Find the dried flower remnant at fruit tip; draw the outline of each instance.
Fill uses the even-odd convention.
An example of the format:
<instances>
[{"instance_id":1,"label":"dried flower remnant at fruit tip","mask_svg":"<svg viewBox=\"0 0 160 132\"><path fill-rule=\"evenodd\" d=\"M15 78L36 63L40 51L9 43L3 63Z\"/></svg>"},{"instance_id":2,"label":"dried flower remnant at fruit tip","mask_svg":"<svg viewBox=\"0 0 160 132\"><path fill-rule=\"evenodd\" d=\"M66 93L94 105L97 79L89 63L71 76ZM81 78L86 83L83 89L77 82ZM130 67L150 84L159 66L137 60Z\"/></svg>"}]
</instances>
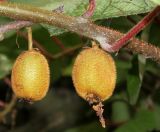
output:
<instances>
[{"instance_id":1,"label":"dried flower remnant at fruit tip","mask_svg":"<svg viewBox=\"0 0 160 132\"><path fill-rule=\"evenodd\" d=\"M112 94L115 88L116 78L116 70L114 61L110 54L109 54L103 50L93 41L92 44L92 48L88 48L83 50L77 57L74 64L72 73L72 77L75 88L77 93L91 105L92 105L93 110L96 111L98 117L102 125L102 127L105 127L105 120L103 116L103 108L102 102L109 98ZM107 78L106 79L102 81L103 78ZM100 40L106 41L101 38ZM109 78L107 77L105 76L109 76Z\"/></svg>"}]
</instances>

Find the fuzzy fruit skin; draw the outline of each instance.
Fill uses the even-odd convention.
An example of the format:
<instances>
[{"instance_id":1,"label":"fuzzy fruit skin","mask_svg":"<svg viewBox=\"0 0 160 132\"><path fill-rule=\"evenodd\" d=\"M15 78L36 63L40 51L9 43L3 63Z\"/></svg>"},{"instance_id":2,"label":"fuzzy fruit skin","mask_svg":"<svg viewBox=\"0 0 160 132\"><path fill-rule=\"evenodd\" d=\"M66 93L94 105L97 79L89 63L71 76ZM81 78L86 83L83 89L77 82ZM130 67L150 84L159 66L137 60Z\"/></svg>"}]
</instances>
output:
<instances>
[{"instance_id":1,"label":"fuzzy fruit skin","mask_svg":"<svg viewBox=\"0 0 160 132\"><path fill-rule=\"evenodd\" d=\"M103 101L109 98L112 94L115 88L116 80L116 69L114 61L110 55L96 46L91 47L93 48L84 49L77 57L74 64L72 74L72 79L77 92L79 95L80 96L86 100L88 95L93 95L97 97L102 101Z\"/></svg>"},{"instance_id":2,"label":"fuzzy fruit skin","mask_svg":"<svg viewBox=\"0 0 160 132\"><path fill-rule=\"evenodd\" d=\"M17 97L22 98L26 100L33 101L37 101L42 99L46 94L49 88L50 78L49 68L48 63L46 59L39 51L35 50L28 50L30 51L26 51L20 54L16 60L13 66L11 78L12 88Z\"/></svg>"}]
</instances>

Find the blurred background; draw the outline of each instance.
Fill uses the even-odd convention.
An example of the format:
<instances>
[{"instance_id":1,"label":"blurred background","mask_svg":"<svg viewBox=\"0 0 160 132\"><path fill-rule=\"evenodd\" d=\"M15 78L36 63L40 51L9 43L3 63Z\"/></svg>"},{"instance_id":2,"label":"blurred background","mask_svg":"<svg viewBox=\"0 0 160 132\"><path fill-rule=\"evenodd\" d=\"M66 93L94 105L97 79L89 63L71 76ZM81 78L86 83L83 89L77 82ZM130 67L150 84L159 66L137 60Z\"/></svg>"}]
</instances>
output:
<instances>
[{"instance_id":1,"label":"blurred background","mask_svg":"<svg viewBox=\"0 0 160 132\"><path fill-rule=\"evenodd\" d=\"M48 59L51 72L51 80L49 92L43 100L33 103L26 102L21 100L16 100L10 86L10 77L12 65L19 54L25 50L27 50L27 38L26 40L27 33L25 29L22 29L18 31L12 31L6 34L5 39L0 42L0 132L82 132L113 132L111 131L120 132L137 132L160 131L160 65L153 61L142 56L143 55L133 54L123 49L117 53L112 54L116 64L117 70L117 81L116 88L112 97L104 102L104 116L107 121L107 126L105 129L101 127L98 117L89 104L77 95L73 85L71 76L72 68L75 58L83 48L91 46L91 41L88 39L73 33L67 32L57 36L50 37L49 32L42 26L37 24L32 26L33 34L34 47L38 47ZM125 33L137 23L145 14L131 16L99 20L94 23L99 25L106 26ZM136 36L139 38L160 47L160 23L159 19L155 19L151 24ZM0 24L5 24L11 20L2 16L0 19Z\"/></svg>"}]
</instances>

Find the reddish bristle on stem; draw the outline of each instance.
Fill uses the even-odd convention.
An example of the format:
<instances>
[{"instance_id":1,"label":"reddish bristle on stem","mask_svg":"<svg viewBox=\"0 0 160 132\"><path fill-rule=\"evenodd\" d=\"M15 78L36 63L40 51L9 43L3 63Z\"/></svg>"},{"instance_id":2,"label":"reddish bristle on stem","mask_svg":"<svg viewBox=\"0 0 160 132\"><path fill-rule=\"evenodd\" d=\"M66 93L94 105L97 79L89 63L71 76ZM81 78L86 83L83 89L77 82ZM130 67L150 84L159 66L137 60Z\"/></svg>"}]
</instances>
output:
<instances>
[{"instance_id":1,"label":"reddish bristle on stem","mask_svg":"<svg viewBox=\"0 0 160 132\"><path fill-rule=\"evenodd\" d=\"M117 51L123 46L133 37L148 25L159 13L160 11L160 6L157 6L154 10L147 15L139 22L126 34L121 38L114 43L113 44L110 49L107 49L108 52L113 52Z\"/></svg>"},{"instance_id":2,"label":"reddish bristle on stem","mask_svg":"<svg viewBox=\"0 0 160 132\"><path fill-rule=\"evenodd\" d=\"M96 1L94 0L89 0L89 6L86 12L82 15L84 18L88 18L92 16L95 10L96 5Z\"/></svg>"}]
</instances>

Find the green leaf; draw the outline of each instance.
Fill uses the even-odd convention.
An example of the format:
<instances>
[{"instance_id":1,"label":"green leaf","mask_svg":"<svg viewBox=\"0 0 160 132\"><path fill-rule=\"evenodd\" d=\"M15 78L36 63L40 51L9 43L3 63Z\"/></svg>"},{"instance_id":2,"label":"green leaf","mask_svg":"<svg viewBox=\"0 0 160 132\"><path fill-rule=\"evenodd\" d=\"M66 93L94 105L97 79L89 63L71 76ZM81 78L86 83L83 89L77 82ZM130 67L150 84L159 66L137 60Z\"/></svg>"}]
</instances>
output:
<instances>
[{"instance_id":1,"label":"green leaf","mask_svg":"<svg viewBox=\"0 0 160 132\"><path fill-rule=\"evenodd\" d=\"M128 122L117 129L116 130L115 132L129 132L127 131L132 132L142 132L153 131L151 130L155 129L155 122L156 124L154 112L147 110L142 110L140 111L136 114L135 118L129 121Z\"/></svg>"},{"instance_id":2,"label":"green leaf","mask_svg":"<svg viewBox=\"0 0 160 132\"><path fill-rule=\"evenodd\" d=\"M160 106L158 105L154 107L156 108L154 110L156 111L154 112L155 122L156 130L159 131L160 131L160 113L159 115L160 111Z\"/></svg>"},{"instance_id":3,"label":"green leaf","mask_svg":"<svg viewBox=\"0 0 160 132\"><path fill-rule=\"evenodd\" d=\"M160 34L159 26L158 22L157 24L151 24L150 28L149 37L149 42L157 46L160 46L160 41L159 36L156 35L159 34Z\"/></svg>"},{"instance_id":4,"label":"green leaf","mask_svg":"<svg viewBox=\"0 0 160 132\"><path fill-rule=\"evenodd\" d=\"M118 57L113 58L115 59L117 72L117 79L116 83L119 84L125 81L127 77L128 71L128 69L132 68L131 67L131 63L132 62L123 60L116 58Z\"/></svg>"},{"instance_id":5,"label":"green leaf","mask_svg":"<svg viewBox=\"0 0 160 132\"><path fill-rule=\"evenodd\" d=\"M137 14L143 13L147 12L151 10L157 5L150 1L140 0L120 0L122 1L116 0L97 0L96 3L96 10L93 17L95 19L99 19L115 17L122 16ZM30 0L11 0L11 2L23 3L24 4L29 4L43 8L48 10L52 10L57 8L60 6L64 5L64 12L71 15L76 16L80 16L86 9L88 5L88 0L48 0L40 0L36 1Z\"/></svg>"},{"instance_id":6,"label":"green leaf","mask_svg":"<svg viewBox=\"0 0 160 132\"><path fill-rule=\"evenodd\" d=\"M139 76L139 69L138 62L138 58L139 57L135 56L132 61L132 67L129 71L127 78L127 91L129 96L129 100L132 105L134 105L136 103L139 96L139 94L141 86L142 81Z\"/></svg>"},{"instance_id":7,"label":"green leaf","mask_svg":"<svg viewBox=\"0 0 160 132\"><path fill-rule=\"evenodd\" d=\"M113 101L112 108L112 121L115 123L124 122L128 120L129 120L130 117L129 112L128 106L125 102L119 101L115 101L114 103Z\"/></svg>"},{"instance_id":8,"label":"green leaf","mask_svg":"<svg viewBox=\"0 0 160 132\"><path fill-rule=\"evenodd\" d=\"M150 0L152 1L159 5L160 5L160 0Z\"/></svg>"},{"instance_id":9,"label":"green leaf","mask_svg":"<svg viewBox=\"0 0 160 132\"><path fill-rule=\"evenodd\" d=\"M141 81L142 84L142 82L145 70L146 60L146 58L142 55L138 55L139 71L139 77Z\"/></svg>"},{"instance_id":10,"label":"green leaf","mask_svg":"<svg viewBox=\"0 0 160 132\"><path fill-rule=\"evenodd\" d=\"M62 29L52 26L45 24L41 24L44 28L48 29L48 31L50 34L50 36L54 36L59 35L65 32L67 32L67 30Z\"/></svg>"},{"instance_id":11,"label":"green leaf","mask_svg":"<svg viewBox=\"0 0 160 132\"><path fill-rule=\"evenodd\" d=\"M8 57L3 54L0 54L0 79L1 79L7 75L8 74L9 74L12 67L12 63Z\"/></svg>"},{"instance_id":12,"label":"green leaf","mask_svg":"<svg viewBox=\"0 0 160 132\"><path fill-rule=\"evenodd\" d=\"M122 1L116 0L97 0L96 3L96 9L92 18L94 20L110 18L114 17L125 16L130 15L143 13L151 11L156 5L152 1L138 0L120 0ZM88 4L88 0L46 0L40 0L36 1L32 0L11 0L11 2L23 3L24 4L29 4L43 8L49 10L53 10L59 7L60 6L64 5L64 13L73 16L80 16L84 13L87 8ZM61 29L50 26L45 26L47 25L43 26L48 30L51 35L56 35L65 32L65 30L61 30Z\"/></svg>"}]
</instances>

